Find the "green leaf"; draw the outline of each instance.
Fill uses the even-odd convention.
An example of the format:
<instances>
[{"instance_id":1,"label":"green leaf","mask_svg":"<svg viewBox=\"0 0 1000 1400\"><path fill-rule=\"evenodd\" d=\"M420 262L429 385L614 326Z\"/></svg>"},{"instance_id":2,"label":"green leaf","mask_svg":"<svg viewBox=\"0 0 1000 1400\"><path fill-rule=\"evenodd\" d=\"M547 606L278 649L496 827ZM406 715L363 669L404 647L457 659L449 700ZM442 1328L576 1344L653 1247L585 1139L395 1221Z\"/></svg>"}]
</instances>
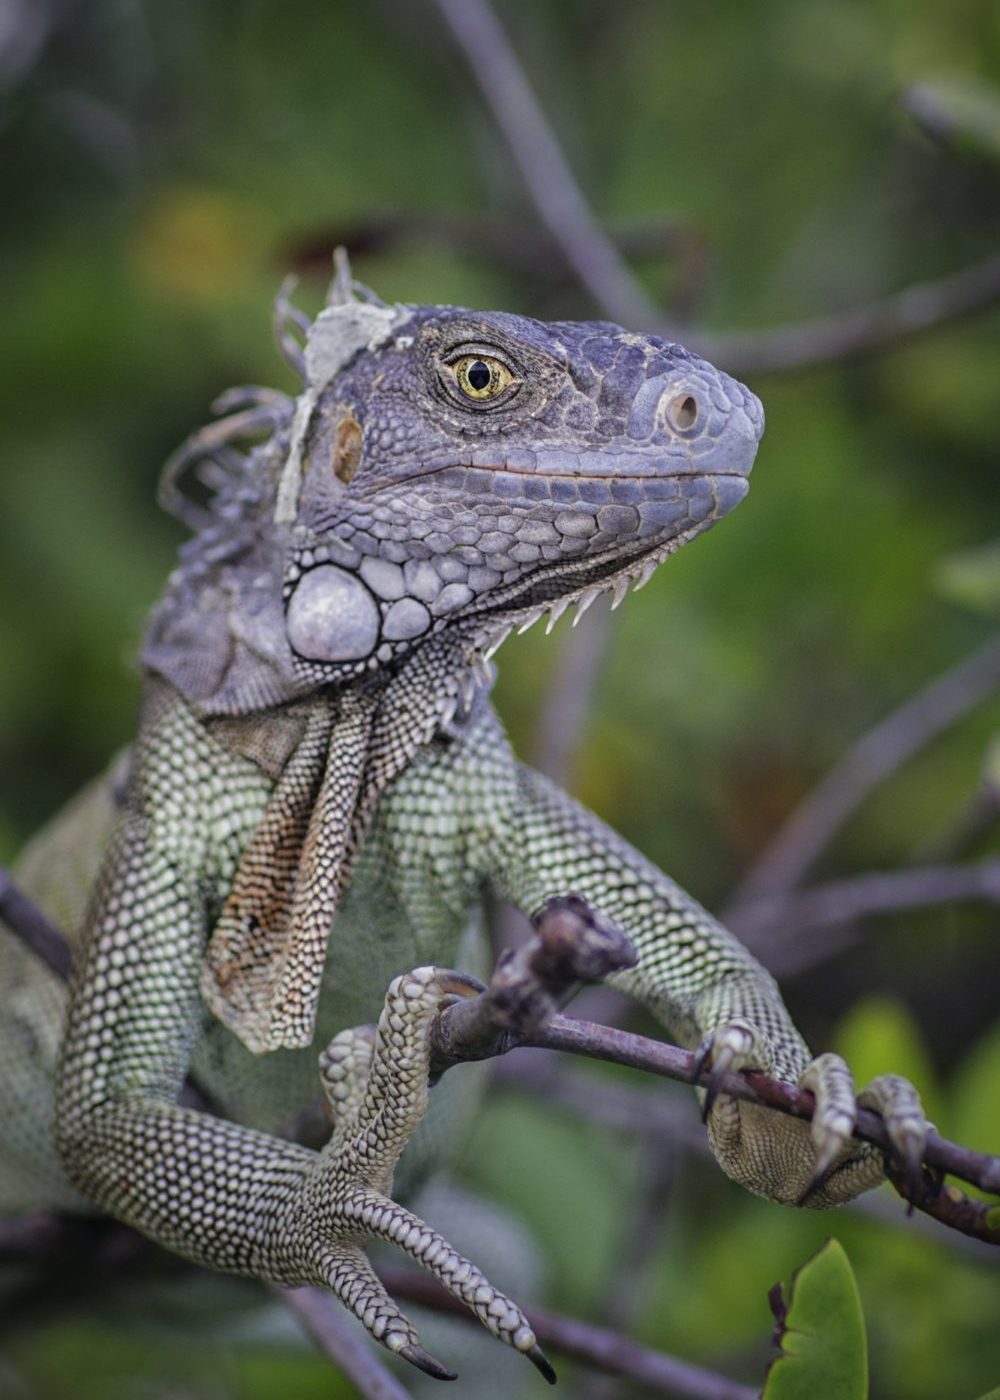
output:
<instances>
[{"instance_id":1,"label":"green leaf","mask_svg":"<svg viewBox=\"0 0 1000 1400\"><path fill-rule=\"evenodd\" d=\"M904 102L909 112L924 130L958 150L1000 162L1000 93L994 85L967 75L937 78L911 87L905 94Z\"/></svg>"},{"instance_id":2,"label":"green leaf","mask_svg":"<svg viewBox=\"0 0 1000 1400\"><path fill-rule=\"evenodd\" d=\"M994 615L1000 614L1000 541L993 542L947 556L938 563L935 572L935 583L941 595L974 611Z\"/></svg>"},{"instance_id":3,"label":"green leaf","mask_svg":"<svg viewBox=\"0 0 1000 1400\"><path fill-rule=\"evenodd\" d=\"M771 1296L778 1322L780 1354L769 1368L762 1400L813 1400L820 1395L826 1400L868 1400L867 1342L860 1298L852 1268L840 1243L829 1238L816 1255L794 1273L786 1295L782 1298L779 1284Z\"/></svg>"}]
</instances>

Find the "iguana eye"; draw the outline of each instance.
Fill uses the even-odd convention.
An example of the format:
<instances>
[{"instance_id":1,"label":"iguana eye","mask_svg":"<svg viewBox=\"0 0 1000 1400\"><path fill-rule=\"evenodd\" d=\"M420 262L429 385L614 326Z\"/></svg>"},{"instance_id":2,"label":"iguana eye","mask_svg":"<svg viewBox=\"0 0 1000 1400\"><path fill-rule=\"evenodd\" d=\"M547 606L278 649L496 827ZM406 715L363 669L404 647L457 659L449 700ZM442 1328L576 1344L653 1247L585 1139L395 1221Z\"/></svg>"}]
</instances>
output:
<instances>
[{"instance_id":1,"label":"iguana eye","mask_svg":"<svg viewBox=\"0 0 1000 1400\"><path fill-rule=\"evenodd\" d=\"M448 366L463 394L469 398L480 402L494 399L515 382L515 377L506 365L498 358L487 355L465 354Z\"/></svg>"}]
</instances>

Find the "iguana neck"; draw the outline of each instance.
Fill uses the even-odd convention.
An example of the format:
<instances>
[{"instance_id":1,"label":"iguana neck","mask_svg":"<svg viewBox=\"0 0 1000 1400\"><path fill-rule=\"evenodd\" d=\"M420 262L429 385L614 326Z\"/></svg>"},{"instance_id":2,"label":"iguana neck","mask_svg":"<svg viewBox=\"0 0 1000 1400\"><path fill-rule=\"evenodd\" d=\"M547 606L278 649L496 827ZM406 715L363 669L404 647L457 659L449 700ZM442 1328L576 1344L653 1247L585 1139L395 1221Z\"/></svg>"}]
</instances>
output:
<instances>
[{"instance_id":1,"label":"iguana neck","mask_svg":"<svg viewBox=\"0 0 1000 1400\"><path fill-rule=\"evenodd\" d=\"M202 982L204 999L219 1018L254 1052L311 1044L329 934L352 869L381 795L438 732L470 709L485 680L457 640L442 634L414 653L399 670L378 683L362 682L320 692L308 702L303 732L277 780L262 819L242 859L227 900L209 942ZM241 724L268 723L252 716Z\"/></svg>"}]
</instances>

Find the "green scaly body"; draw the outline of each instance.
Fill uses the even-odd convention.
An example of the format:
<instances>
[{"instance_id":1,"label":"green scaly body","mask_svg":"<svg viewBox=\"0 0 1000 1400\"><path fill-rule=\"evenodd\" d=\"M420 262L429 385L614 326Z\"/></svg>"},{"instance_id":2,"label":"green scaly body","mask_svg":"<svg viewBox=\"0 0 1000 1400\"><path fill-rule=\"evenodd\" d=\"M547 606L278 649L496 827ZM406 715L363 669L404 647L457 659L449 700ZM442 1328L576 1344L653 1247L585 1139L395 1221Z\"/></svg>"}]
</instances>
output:
<instances>
[{"instance_id":1,"label":"green scaly body","mask_svg":"<svg viewBox=\"0 0 1000 1400\"><path fill-rule=\"evenodd\" d=\"M384 1344L432 1371L413 1330L371 1275L361 1247L372 1236L395 1240L465 1300L490 1330L544 1366L522 1314L430 1229L391 1200L393 1167L426 1110L426 1035L453 968L482 971L481 898L489 890L530 914L548 897L574 891L629 932L640 961L616 981L652 1009L681 1044L709 1046L717 1070L751 1064L815 1089L819 1107L813 1128L719 1097L709 1117L710 1138L723 1169L755 1192L793 1203L825 1172L810 1204L836 1204L881 1179L878 1158L850 1141L855 1098L847 1067L830 1055L812 1062L771 978L722 926L597 818L515 759L490 704L484 659L513 625L635 582L742 499L763 421L753 395L684 350L602 325L545 325L495 313L375 306L346 299L318 317L306 347L306 387L294 403L260 395L252 415L269 439L234 470L156 610L143 652L146 697L135 751L27 851L23 878L52 916L80 939L69 1017L59 982L9 937L0 944L0 1113L9 1126L0 1163L0 1207L98 1206L202 1264L279 1281L328 1284ZM337 1119L332 1141L321 1151L278 1136L317 1096L316 1053L329 1042L321 1077ZM911 1087L889 1078L867 1091L907 1152L922 1139L923 1121ZM188 1069L227 1110L227 1121L177 1105ZM386 998L377 1042L343 1028L376 1020Z\"/></svg>"}]
</instances>

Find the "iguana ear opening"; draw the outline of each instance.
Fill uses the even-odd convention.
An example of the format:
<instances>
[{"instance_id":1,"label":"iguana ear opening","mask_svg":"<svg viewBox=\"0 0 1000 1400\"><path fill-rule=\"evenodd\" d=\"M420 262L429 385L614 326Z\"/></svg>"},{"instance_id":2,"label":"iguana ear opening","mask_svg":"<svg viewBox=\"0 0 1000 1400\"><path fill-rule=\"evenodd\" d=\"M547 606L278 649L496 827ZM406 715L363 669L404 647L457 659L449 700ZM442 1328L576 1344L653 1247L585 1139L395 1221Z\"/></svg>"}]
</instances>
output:
<instances>
[{"instance_id":1,"label":"iguana ear opening","mask_svg":"<svg viewBox=\"0 0 1000 1400\"><path fill-rule=\"evenodd\" d=\"M341 420L336 431L333 447L333 471L335 476L346 485L352 481L360 465L363 442L362 427L352 415Z\"/></svg>"},{"instance_id":2,"label":"iguana ear opening","mask_svg":"<svg viewBox=\"0 0 1000 1400\"><path fill-rule=\"evenodd\" d=\"M296 402L288 454L277 492L274 519L276 523L294 523L298 515L299 497L303 478L305 449L314 412L321 394L341 370L361 351L375 349L387 342L395 328L409 317L409 309L399 306L379 306L366 302L350 301L328 306L316 317L309 330L304 355L306 386ZM345 477L334 462L335 475L342 481L349 480L360 459L360 427L355 423L354 430L346 425L342 466L351 474Z\"/></svg>"}]
</instances>

